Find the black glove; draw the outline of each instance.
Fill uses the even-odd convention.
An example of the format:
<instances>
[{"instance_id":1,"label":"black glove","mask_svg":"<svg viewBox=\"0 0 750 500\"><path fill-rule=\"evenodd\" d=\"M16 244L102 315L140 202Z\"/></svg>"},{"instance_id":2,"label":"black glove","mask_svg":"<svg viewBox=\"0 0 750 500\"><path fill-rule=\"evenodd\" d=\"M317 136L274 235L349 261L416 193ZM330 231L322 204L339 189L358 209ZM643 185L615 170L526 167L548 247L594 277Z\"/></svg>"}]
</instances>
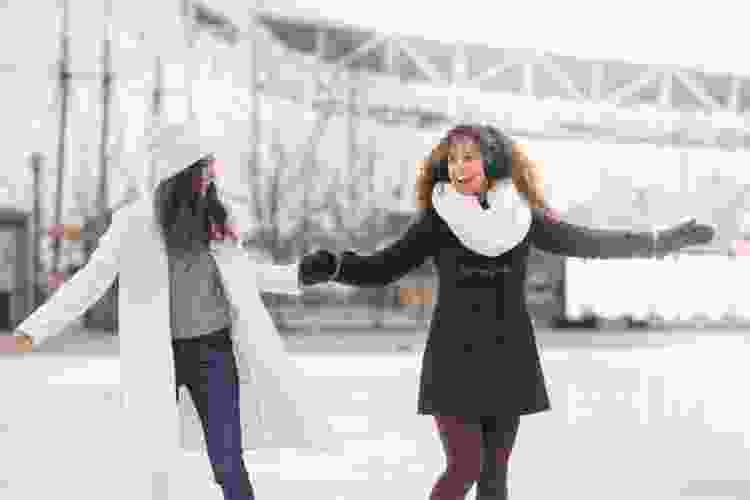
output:
<instances>
[{"instance_id":1,"label":"black glove","mask_svg":"<svg viewBox=\"0 0 750 500\"><path fill-rule=\"evenodd\" d=\"M333 276L336 271L338 262L337 256L326 250L319 250L314 253L306 255L303 257L299 265L299 279L302 284L307 286L329 281Z\"/></svg>"}]
</instances>

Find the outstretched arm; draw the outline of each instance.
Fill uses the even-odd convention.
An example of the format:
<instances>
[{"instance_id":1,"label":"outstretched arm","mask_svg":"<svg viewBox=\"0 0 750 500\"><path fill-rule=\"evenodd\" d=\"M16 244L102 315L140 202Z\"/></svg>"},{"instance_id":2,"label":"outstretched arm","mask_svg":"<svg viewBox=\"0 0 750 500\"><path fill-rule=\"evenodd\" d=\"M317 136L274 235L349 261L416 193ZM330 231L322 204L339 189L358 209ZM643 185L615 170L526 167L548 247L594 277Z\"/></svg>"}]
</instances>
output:
<instances>
[{"instance_id":1,"label":"outstretched arm","mask_svg":"<svg viewBox=\"0 0 750 500\"><path fill-rule=\"evenodd\" d=\"M427 209L419 213L409 228L398 240L387 247L370 255L364 256L349 250L336 257L327 252L320 252L306 256L301 263L300 272L302 283L311 284L329 280L348 285L366 287L384 286L395 281L423 263L433 252L434 229L434 214Z\"/></svg>"},{"instance_id":2,"label":"outstretched arm","mask_svg":"<svg viewBox=\"0 0 750 500\"><path fill-rule=\"evenodd\" d=\"M532 244L542 251L571 257L588 258L620 258L645 257L654 254L656 241L654 235L649 232L636 232L625 230L591 229L562 221L547 210L537 209L532 209L532 223L530 231L530 239Z\"/></svg>"},{"instance_id":3,"label":"outstretched arm","mask_svg":"<svg viewBox=\"0 0 750 500\"><path fill-rule=\"evenodd\" d=\"M548 210L532 209L533 217L530 237L532 242L539 250L571 257L590 258L624 258L662 256L689 246L709 243L714 238L715 232L713 226L697 223L694 219L658 232L638 232L623 230L592 229L563 222Z\"/></svg>"},{"instance_id":4,"label":"outstretched arm","mask_svg":"<svg viewBox=\"0 0 750 500\"><path fill-rule=\"evenodd\" d=\"M120 243L124 233L124 222L115 215L112 225L100 239L98 248L92 255L87 264L58 289L47 301L38 308L16 328L17 332L27 335L33 339L33 344L37 345L48 337L58 334L71 322L79 317L104 294L114 281L118 273Z\"/></svg>"}]
</instances>

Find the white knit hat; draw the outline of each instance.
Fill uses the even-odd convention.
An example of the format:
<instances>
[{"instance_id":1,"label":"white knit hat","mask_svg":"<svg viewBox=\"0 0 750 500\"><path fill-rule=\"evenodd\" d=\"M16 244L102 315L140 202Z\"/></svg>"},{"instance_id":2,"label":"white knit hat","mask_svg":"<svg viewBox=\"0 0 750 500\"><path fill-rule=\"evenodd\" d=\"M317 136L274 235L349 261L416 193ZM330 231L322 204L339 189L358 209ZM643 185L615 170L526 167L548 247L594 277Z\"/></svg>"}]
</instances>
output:
<instances>
[{"instance_id":1,"label":"white knit hat","mask_svg":"<svg viewBox=\"0 0 750 500\"><path fill-rule=\"evenodd\" d=\"M203 157L213 154L219 156L219 143L218 138L201 133L200 129L195 122L190 123L169 125L154 130L150 137L149 146L151 157L156 162L156 185L180 172Z\"/></svg>"}]
</instances>

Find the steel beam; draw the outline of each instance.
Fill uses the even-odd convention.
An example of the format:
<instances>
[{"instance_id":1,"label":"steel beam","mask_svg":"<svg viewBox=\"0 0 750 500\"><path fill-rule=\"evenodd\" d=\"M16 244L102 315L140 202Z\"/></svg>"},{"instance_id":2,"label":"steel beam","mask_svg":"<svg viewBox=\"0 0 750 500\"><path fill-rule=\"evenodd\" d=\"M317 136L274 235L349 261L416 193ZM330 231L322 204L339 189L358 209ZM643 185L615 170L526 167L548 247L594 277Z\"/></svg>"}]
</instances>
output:
<instances>
[{"instance_id":1,"label":"steel beam","mask_svg":"<svg viewBox=\"0 0 750 500\"><path fill-rule=\"evenodd\" d=\"M673 72L673 76L683 84L704 106L712 111L717 111L721 110L720 104L704 90L704 88L692 78L682 71L678 70Z\"/></svg>"},{"instance_id":2,"label":"steel beam","mask_svg":"<svg viewBox=\"0 0 750 500\"><path fill-rule=\"evenodd\" d=\"M606 98L608 100L617 105L618 105L625 99L632 96L639 91L651 83L660 76L661 72L655 68L652 68L647 71L639 78L616 90Z\"/></svg>"},{"instance_id":3,"label":"steel beam","mask_svg":"<svg viewBox=\"0 0 750 500\"><path fill-rule=\"evenodd\" d=\"M570 96L577 100L583 100L584 98L581 92L574 84L570 77L553 61L547 57L542 57L538 59L538 66L541 66L562 88L566 89Z\"/></svg>"},{"instance_id":4,"label":"steel beam","mask_svg":"<svg viewBox=\"0 0 750 500\"><path fill-rule=\"evenodd\" d=\"M591 94L589 98L594 101L599 101L603 99L603 92L605 73L605 64L600 62L596 62L591 65Z\"/></svg>"},{"instance_id":5,"label":"steel beam","mask_svg":"<svg viewBox=\"0 0 750 500\"><path fill-rule=\"evenodd\" d=\"M739 113L740 111L739 99L742 82L738 77L733 77L731 80L731 85L727 109L728 107L728 111Z\"/></svg>"},{"instance_id":6,"label":"steel beam","mask_svg":"<svg viewBox=\"0 0 750 500\"><path fill-rule=\"evenodd\" d=\"M483 73L471 79L469 83L473 85L478 85L497 76L511 68L519 64L523 64L523 61L514 60L510 61L506 61L491 68L487 70Z\"/></svg>"},{"instance_id":7,"label":"steel beam","mask_svg":"<svg viewBox=\"0 0 750 500\"><path fill-rule=\"evenodd\" d=\"M534 96L535 86L535 64L532 62L527 62L523 64L523 94L530 97Z\"/></svg>"},{"instance_id":8,"label":"steel beam","mask_svg":"<svg viewBox=\"0 0 750 500\"><path fill-rule=\"evenodd\" d=\"M671 105L673 101L672 96L672 90L673 86L674 76L673 72L665 69L662 73L660 80L659 99L659 103L663 108L667 108Z\"/></svg>"},{"instance_id":9,"label":"steel beam","mask_svg":"<svg viewBox=\"0 0 750 500\"><path fill-rule=\"evenodd\" d=\"M418 51L414 49L408 41L402 38L394 38L393 41L401 50L405 54L409 57L423 74L432 82L437 83L444 82L445 78L437 71L432 63L425 57L421 55Z\"/></svg>"}]
</instances>

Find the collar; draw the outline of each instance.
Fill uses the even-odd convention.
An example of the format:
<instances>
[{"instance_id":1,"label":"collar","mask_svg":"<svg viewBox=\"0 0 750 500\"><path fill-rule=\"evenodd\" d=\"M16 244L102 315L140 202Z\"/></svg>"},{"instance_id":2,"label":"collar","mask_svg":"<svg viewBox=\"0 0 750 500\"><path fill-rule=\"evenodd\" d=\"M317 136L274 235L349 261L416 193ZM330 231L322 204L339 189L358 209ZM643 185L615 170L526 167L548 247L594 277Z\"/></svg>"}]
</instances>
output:
<instances>
[{"instance_id":1,"label":"collar","mask_svg":"<svg viewBox=\"0 0 750 500\"><path fill-rule=\"evenodd\" d=\"M490 206L486 210L481 207L476 197L461 194L449 183L443 182L437 183L433 189L432 198L433 205L437 213L448 225L464 246L477 253L490 257L496 257L514 248L526 237L531 225L531 211L527 203L516 190L511 179L498 181L494 189L488 192L487 198Z\"/></svg>"}]
</instances>

